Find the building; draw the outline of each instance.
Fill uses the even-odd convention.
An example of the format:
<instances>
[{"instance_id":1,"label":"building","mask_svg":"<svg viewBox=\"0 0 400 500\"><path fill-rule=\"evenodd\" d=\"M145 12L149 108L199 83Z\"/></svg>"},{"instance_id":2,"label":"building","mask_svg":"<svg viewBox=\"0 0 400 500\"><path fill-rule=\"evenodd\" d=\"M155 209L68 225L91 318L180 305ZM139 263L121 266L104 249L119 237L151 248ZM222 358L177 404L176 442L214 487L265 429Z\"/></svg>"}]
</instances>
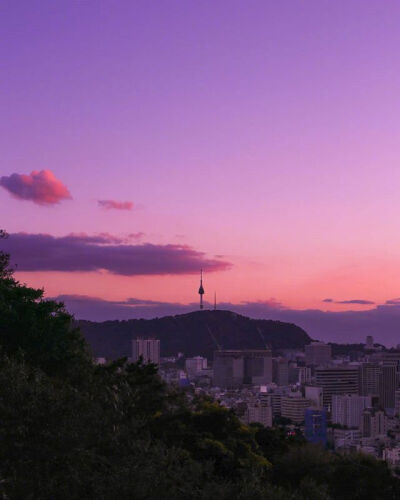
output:
<instances>
[{"instance_id":1,"label":"building","mask_svg":"<svg viewBox=\"0 0 400 500\"><path fill-rule=\"evenodd\" d=\"M371 396L362 396L355 394L348 394L346 395L332 395L332 414L331 418L333 424L339 424L351 428L359 428L361 421L361 417L364 410L371 407Z\"/></svg>"},{"instance_id":2,"label":"building","mask_svg":"<svg viewBox=\"0 0 400 500\"><path fill-rule=\"evenodd\" d=\"M321 444L325 447L327 443L327 424L326 411L322 409L306 408L305 411L305 438L310 442L317 444Z\"/></svg>"},{"instance_id":3,"label":"building","mask_svg":"<svg viewBox=\"0 0 400 500\"><path fill-rule=\"evenodd\" d=\"M132 339L132 358L133 362L137 362L141 357L145 363L150 363L159 364L160 360L160 340L152 338L148 338L146 339L142 338Z\"/></svg>"},{"instance_id":4,"label":"building","mask_svg":"<svg viewBox=\"0 0 400 500\"><path fill-rule=\"evenodd\" d=\"M361 421L360 429L363 437L370 438L374 438L378 436L382 436L386 435L388 428L388 420L384 412L384 411L371 408L364 410L362 414Z\"/></svg>"},{"instance_id":5,"label":"building","mask_svg":"<svg viewBox=\"0 0 400 500\"><path fill-rule=\"evenodd\" d=\"M369 363L362 363L359 370L359 393L364 396L377 396L379 393L379 383L380 367L378 363L367 362Z\"/></svg>"},{"instance_id":6,"label":"building","mask_svg":"<svg viewBox=\"0 0 400 500\"><path fill-rule=\"evenodd\" d=\"M360 429L334 429L333 431L334 449L343 448L348 448L357 445L360 441L362 436Z\"/></svg>"},{"instance_id":7,"label":"building","mask_svg":"<svg viewBox=\"0 0 400 500\"><path fill-rule=\"evenodd\" d=\"M323 406L323 391L321 387L310 386L306 386L305 389L305 398L309 400L310 400L311 405L315 408L322 408Z\"/></svg>"},{"instance_id":8,"label":"building","mask_svg":"<svg viewBox=\"0 0 400 500\"><path fill-rule=\"evenodd\" d=\"M308 399L304 398L299 395L294 395L290 396L282 396L281 401L281 413L282 417L288 418L293 422L299 424L303 422L305 417L305 410L310 407L311 403Z\"/></svg>"},{"instance_id":9,"label":"building","mask_svg":"<svg viewBox=\"0 0 400 500\"><path fill-rule=\"evenodd\" d=\"M322 342L313 342L310 344L305 346L305 357L306 365L310 366L311 365L317 366L327 364L331 361L332 357L331 352L331 346Z\"/></svg>"},{"instance_id":10,"label":"building","mask_svg":"<svg viewBox=\"0 0 400 500\"><path fill-rule=\"evenodd\" d=\"M265 427L272 427L273 417L272 411L272 407L267 404L263 403L253 403L253 404L247 404L246 421L247 424L254 423L261 423Z\"/></svg>"},{"instance_id":11,"label":"building","mask_svg":"<svg viewBox=\"0 0 400 500\"><path fill-rule=\"evenodd\" d=\"M298 383L301 385L310 384L312 376L310 367L303 366L299 366L298 369Z\"/></svg>"},{"instance_id":12,"label":"building","mask_svg":"<svg viewBox=\"0 0 400 500\"><path fill-rule=\"evenodd\" d=\"M273 376L272 380L279 386L287 386L289 383L289 365L287 360L282 358L273 358Z\"/></svg>"},{"instance_id":13,"label":"building","mask_svg":"<svg viewBox=\"0 0 400 500\"><path fill-rule=\"evenodd\" d=\"M400 389L397 389L395 393L395 415L400 416Z\"/></svg>"},{"instance_id":14,"label":"building","mask_svg":"<svg viewBox=\"0 0 400 500\"><path fill-rule=\"evenodd\" d=\"M198 356L191 358L187 358L185 361L185 369L187 374L189 378L192 378L200 374L202 371L207 369L207 359L203 357L199 356Z\"/></svg>"},{"instance_id":15,"label":"building","mask_svg":"<svg viewBox=\"0 0 400 500\"><path fill-rule=\"evenodd\" d=\"M316 368L315 373L316 386L321 387L323 391L323 407L329 411L331 411L332 403L332 396L336 394L358 394L359 374L358 366L356 367L349 365L344 366L324 367Z\"/></svg>"},{"instance_id":16,"label":"building","mask_svg":"<svg viewBox=\"0 0 400 500\"><path fill-rule=\"evenodd\" d=\"M244 385L264 385L272 382L272 356L270 350L221 350L214 352L213 375L213 382L215 386L226 388L235 388Z\"/></svg>"},{"instance_id":17,"label":"building","mask_svg":"<svg viewBox=\"0 0 400 500\"><path fill-rule=\"evenodd\" d=\"M390 467L399 467L400 465L400 446L397 446L393 448L384 448L383 450L383 454L382 458L387 462Z\"/></svg>"},{"instance_id":18,"label":"building","mask_svg":"<svg viewBox=\"0 0 400 500\"><path fill-rule=\"evenodd\" d=\"M389 361L388 364L384 364L380 367L379 380L379 401L380 405L384 408L388 408L395 409L395 395L397 387L397 369L396 365Z\"/></svg>"}]
</instances>

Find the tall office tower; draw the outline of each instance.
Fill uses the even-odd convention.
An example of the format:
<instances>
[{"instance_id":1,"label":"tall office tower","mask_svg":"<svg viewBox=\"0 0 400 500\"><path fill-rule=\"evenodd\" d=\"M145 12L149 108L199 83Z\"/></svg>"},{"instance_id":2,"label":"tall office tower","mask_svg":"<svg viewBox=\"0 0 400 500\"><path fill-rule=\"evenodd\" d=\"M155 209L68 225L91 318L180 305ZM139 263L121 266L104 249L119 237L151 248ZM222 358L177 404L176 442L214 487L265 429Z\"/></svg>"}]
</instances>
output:
<instances>
[{"instance_id":1,"label":"tall office tower","mask_svg":"<svg viewBox=\"0 0 400 500\"><path fill-rule=\"evenodd\" d=\"M366 348L368 349L372 349L374 347L374 343L373 338L371 335L368 335L366 338Z\"/></svg>"},{"instance_id":2,"label":"tall office tower","mask_svg":"<svg viewBox=\"0 0 400 500\"><path fill-rule=\"evenodd\" d=\"M231 388L239 387L246 384L257 385L264 385L272 382L272 359L270 350L223 350L214 352L213 375L213 384L218 387Z\"/></svg>"},{"instance_id":3,"label":"tall office tower","mask_svg":"<svg viewBox=\"0 0 400 500\"><path fill-rule=\"evenodd\" d=\"M250 404L247 406L246 421L247 424L254 423L260 423L266 427L272 427L273 417L272 411L272 407L267 404L263 403L257 403L253 404Z\"/></svg>"},{"instance_id":4,"label":"tall office tower","mask_svg":"<svg viewBox=\"0 0 400 500\"><path fill-rule=\"evenodd\" d=\"M132 358L134 362L139 360L140 357L142 357L145 363L150 363L159 364L160 360L160 340L152 338L148 338L146 339L142 338L132 339Z\"/></svg>"},{"instance_id":5,"label":"tall office tower","mask_svg":"<svg viewBox=\"0 0 400 500\"><path fill-rule=\"evenodd\" d=\"M379 393L379 382L380 366L376 363L369 362L367 363L362 363L360 367L359 374L359 393L364 396L377 396Z\"/></svg>"},{"instance_id":6,"label":"tall office tower","mask_svg":"<svg viewBox=\"0 0 400 500\"><path fill-rule=\"evenodd\" d=\"M327 443L327 424L326 411L322 409L308 408L305 411L305 437L307 441L317 444L321 444L325 447Z\"/></svg>"},{"instance_id":7,"label":"tall office tower","mask_svg":"<svg viewBox=\"0 0 400 500\"><path fill-rule=\"evenodd\" d=\"M397 372L395 364L382 364L379 376L379 401L380 405L384 408L388 408L395 409L395 394L397 387Z\"/></svg>"},{"instance_id":8,"label":"tall office tower","mask_svg":"<svg viewBox=\"0 0 400 500\"><path fill-rule=\"evenodd\" d=\"M298 381L300 385L308 384L311 383L311 367L301 366L298 369Z\"/></svg>"},{"instance_id":9,"label":"tall office tower","mask_svg":"<svg viewBox=\"0 0 400 500\"><path fill-rule=\"evenodd\" d=\"M326 364L331 361L331 346L322 342L313 342L310 344L305 346L305 353L306 365L313 365L317 366Z\"/></svg>"},{"instance_id":10,"label":"tall office tower","mask_svg":"<svg viewBox=\"0 0 400 500\"><path fill-rule=\"evenodd\" d=\"M371 408L371 396L361 396L357 394L348 394L346 395L332 395L332 424L339 424L351 428L359 428L362 414L365 408Z\"/></svg>"},{"instance_id":11,"label":"tall office tower","mask_svg":"<svg viewBox=\"0 0 400 500\"><path fill-rule=\"evenodd\" d=\"M191 358L187 358L185 361L185 369L189 378L195 377L198 373L199 374L202 370L207 369L207 358L201 357L202 356L198 356Z\"/></svg>"},{"instance_id":12,"label":"tall office tower","mask_svg":"<svg viewBox=\"0 0 400 500\"><path fill-rule=\"evenodd\" d=\"M311 406L311 402L307 399L299 396L282 396L281 401L281 413L282 417L288 418L293 422L299 424L303 422L305 417L305 410Z\"/></svg>"},{"instance_id":13,"label":"tall office tower","mask_svg":"<svg viewBox=\"0 0 400 500\"><path fill-rule=\"evenodd\" d=\"M326 367L320 367L315 370L316 386L323 388L323 406L329 411L331 411L332 399L332 395L337 394L358 394L358 384L359 372L358 367L348 366Z\"/></svg>"},{"instance_id":14,"label":"tall office tower","mask_svg":"<svg viewBox=\"0 0 400 500\"><path fill-rule=\"evenodd\" d=\"M388 423L387 418L383 410L369 409L365 409L362 414L360 428L362 437L373 437L386 435L388 427Z\"/></svg>"},{"instance_id":15,"label":"tall office tower","mask_svg":"<svg viewBox=\"0 0 400 500\"><path fill-rule=\"evenodd\" d=\"M273 358L273 381L279 386L287 386L289 383L289 365L287 360L283 358Z\"/></svg>"}]
</instances>

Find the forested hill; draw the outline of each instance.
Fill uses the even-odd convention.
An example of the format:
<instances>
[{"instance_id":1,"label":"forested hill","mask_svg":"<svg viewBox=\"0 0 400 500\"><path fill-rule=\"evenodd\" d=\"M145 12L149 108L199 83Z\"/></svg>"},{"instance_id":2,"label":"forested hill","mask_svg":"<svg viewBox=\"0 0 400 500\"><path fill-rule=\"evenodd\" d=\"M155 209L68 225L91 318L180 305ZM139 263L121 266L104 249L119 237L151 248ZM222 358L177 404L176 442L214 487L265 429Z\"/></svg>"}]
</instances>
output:
<instances>
[{"instance_id":1,"label":"forested hill","mask_svg":"<svg viewBox=\"0 0 400 500\"><path fill-rule=\"evenodd\" d=\"M95 356L99 357L116 358L131 355L131 340L139 336L152 336L161 340L161 356L167 356L182 352L187 356L202 355L211 358L218 345L224 349L245 349L250 348L261 349L268 345L274 349L287 348L302 348L312 340L304 330L293 324L269 320L256 320L228 311L222 311L204 310L176 316L170 316L148 320L140 319L134 319L126 321L117 321L95 322L80 320L78 323Z\"/></svg>"}]
</instances>

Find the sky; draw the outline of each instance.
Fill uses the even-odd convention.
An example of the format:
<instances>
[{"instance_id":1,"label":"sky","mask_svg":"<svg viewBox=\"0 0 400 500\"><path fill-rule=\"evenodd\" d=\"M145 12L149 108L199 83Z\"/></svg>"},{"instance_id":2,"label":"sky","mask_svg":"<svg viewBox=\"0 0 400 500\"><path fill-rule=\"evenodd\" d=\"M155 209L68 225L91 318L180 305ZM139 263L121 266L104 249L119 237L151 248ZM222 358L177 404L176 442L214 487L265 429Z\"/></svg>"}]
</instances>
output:
<instances>
[{"instance_id":1,"label":"sky","mask_svg":"<svg viewBox=\"0 0 400 500\"><path fill-rule=\"evenodd\" d=\"M44 287L47 297L62 297L75 316L93 319L145 317L196 309L200 267L204 269L205 299L212 304L215 291L220 306L254 316L295 321L317 339L359 341L369 334L391 345L400 343L400 171L398 167L400 154L400 3L396 0L306 0L101 1L3 0L0 4L0 147L0 214L10 237L1 246L11 253L18 279L34 287Z\"/></svg>"}]
</instances>

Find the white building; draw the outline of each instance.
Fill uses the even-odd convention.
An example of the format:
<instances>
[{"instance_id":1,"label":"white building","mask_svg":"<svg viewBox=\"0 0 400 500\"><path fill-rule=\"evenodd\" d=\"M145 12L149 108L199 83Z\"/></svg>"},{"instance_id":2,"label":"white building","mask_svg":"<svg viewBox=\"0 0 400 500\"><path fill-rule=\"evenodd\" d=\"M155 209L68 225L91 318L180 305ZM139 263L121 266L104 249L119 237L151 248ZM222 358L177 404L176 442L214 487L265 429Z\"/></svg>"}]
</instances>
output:
<instances>
[{"instance_id":1,"label":"white building","mask_svg":"<svg viewBox=\"0 0 400 500\"><path fill-rule=\"evenodd\" d=\"M160 340L152 338L148 338L146 339L142 338L132 339L132 361L134 362L138 361L142 356L144 363L150 363L159 364L160 360Z\"/></svg>"},{"instance_id":2,"label":"white building","mask_svg":"<svg viewBox=\"0 0 400 500\"><path fill-rule=\"evenodd\" d=\"M340 448L348 448L356 445L360 443L361 435L361 431L358 429L334 429L333 433L334 443L335 449Z\"/></svg>"},{"instance_id":3,"label":"white building","mask_svg":"<svg viewBox=\"0 0 400 500\"><path fill-rule=\"evenodd\" d=\"M314 408L322 408L323 404L323 389L320 387L310 386L306 386L305 389L305 398L309 400Z\"/></svg>"},{"instance_id":4,"label":"white building","mask_svg":"<svg viewBox=\"0 0 400 500\"><path fill-rule=\"evenodd\" d=\"M392 467L400 465L400 446L397 446L393 448L384 448L382 458Z\"/></svg>"},{"instance_id":5,"label":"white building","mask_svg":"<svg viewBox=\"0 0 400 500\"><path fill-rule=\"evenodd\" d=\"M251 423L260 423L266 427L272 427L273 416L272 413L272 407L266 404L262 403L256 403L254 404L248 404L247 408L246 417L246 423L250 424Z\"/></svg>"},{"instance_id":6,"label":"white building","mask_svg":"<svg viewBox=\"0 0 400 500\"><path fill-rule=\"evenodd\" d=\"M361 417L364 409L371 407L371 396L362 396L355 394L348 394L346 395L332 395L332 423L342 425L351 428L359 428L361 421Z\"/></svg>"},{"instance_id":7,"label":"white building","mask_svg":"<svg viewBox=\"0 0 400 500\"><path fill-rule=\"evenodd\" d=\"M283 396L281 399L281 413L282 417L288 418L293 422L298 424L304 422L305 409L311 406L310 400L304 398L298 393L288 396Z\"/></svg>"}]
</instances>

